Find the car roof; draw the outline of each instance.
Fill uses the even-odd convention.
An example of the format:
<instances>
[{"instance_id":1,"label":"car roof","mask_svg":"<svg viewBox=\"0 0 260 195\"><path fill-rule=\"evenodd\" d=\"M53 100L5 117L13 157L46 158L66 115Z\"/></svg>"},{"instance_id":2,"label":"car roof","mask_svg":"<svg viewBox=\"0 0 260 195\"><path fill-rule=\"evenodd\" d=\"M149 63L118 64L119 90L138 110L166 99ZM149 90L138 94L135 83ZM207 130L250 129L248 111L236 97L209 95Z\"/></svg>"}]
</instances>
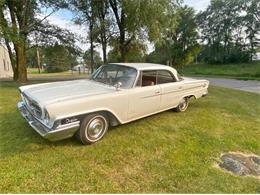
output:
<instances>
[{"instance_id":1,"label":"car roof","mask_svg":"<svg viewBox=\"0 0 260 195\"><path fill-rule=\"evenodd\" d=\"M173 72L175 74L177 74L177 71L173 68L169 66L159 64L147 63L112 63L110 64L122 65L132 67L138 70L153 70L157 69L164 70L169 70Z\"/></svg>"}]
</instances>

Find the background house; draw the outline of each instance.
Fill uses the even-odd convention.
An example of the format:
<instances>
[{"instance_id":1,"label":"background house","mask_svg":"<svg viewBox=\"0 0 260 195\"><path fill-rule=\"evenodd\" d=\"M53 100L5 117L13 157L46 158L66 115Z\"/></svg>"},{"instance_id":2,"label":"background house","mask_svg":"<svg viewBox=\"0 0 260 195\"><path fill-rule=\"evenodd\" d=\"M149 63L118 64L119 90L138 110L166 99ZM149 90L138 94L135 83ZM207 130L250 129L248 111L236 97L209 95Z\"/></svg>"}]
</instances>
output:
<instances>
[{"instance_id":1,"label":"background house","mask_svg":"<svg viewBox=\"0 0 260 195\"><path fill-rule=\"evenodd\" d=\"M4 45L0 44L0 78L12 77L13 76L13 72L12 68L11 63L7 49Z\"/></svg>"},{"instance_id":2,"label":"background house","mask_svg":"<svg viewBox=\"0 0 260 195\"><path fill-rule=\"evenodd\" d=\"M251 60L257 61L255 60L260 60L260 52L256 52L253 56L253 59Z\"/></svg>"},{"instance_id":3,"label":"background house","mask_svg":"<svg viewBox=\"0 0 260 195\"><path fill-rule=\"evenodd\" d=\"M79 71L83 73L89 72L88 66L84 64L79 64L77 65L72 67L72 71Z\"/></svg>"}]
</instances>

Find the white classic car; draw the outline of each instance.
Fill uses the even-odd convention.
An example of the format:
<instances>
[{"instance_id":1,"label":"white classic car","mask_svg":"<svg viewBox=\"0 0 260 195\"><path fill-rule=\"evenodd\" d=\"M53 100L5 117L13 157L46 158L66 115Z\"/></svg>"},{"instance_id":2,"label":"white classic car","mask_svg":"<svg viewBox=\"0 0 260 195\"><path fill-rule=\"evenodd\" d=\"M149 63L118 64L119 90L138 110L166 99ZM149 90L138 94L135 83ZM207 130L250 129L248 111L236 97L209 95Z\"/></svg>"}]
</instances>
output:
<instances>
[{"instance_id":1,"label":"white classic car","mask_svg":"<svg viewBox=\"0 0 260 195\"><path fill-rule=\"evenodd\" d=\"M102 66L94 72L89 79L38 84L22 86L19 89L21 94L22 100L18 102L18 108L31 126L35 130L43 137L52 141L64 139L76 135L83 144L91 144L101 139L107 131L109 127L130 122L156 113L175 108L176 111L182 112L186 110L188 106L188 100L192 97L199 98L207 95L209 82L206 80L197 80L178 76L177 72L174 68L163 65L144 63L115 63Z\"/></svg>"}]
</instances>

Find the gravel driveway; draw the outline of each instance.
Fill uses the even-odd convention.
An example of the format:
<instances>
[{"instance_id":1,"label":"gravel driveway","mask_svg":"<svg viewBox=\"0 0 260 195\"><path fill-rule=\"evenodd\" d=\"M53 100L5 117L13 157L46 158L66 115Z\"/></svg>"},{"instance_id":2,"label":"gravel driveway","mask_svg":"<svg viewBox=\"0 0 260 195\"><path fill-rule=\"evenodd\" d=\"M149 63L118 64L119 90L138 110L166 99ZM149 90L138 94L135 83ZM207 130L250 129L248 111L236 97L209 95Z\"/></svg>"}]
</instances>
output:
<instances>
[{"instance_id":1,"label":"gravel driveway","mask_svg":"<svg viewBox=\"0 0 260 195\"><path fill-rule=\"evenodd\" d=\"M260 81L252 80L248 80L246 81L242 80L228 79L222 78L218 78L200 77L194 77L192 78L199 79L204 79L209 80L211 85L224 87L229 88L236 89L244 91L252 92L260 94Z\"/></svg>"}]
</instances>

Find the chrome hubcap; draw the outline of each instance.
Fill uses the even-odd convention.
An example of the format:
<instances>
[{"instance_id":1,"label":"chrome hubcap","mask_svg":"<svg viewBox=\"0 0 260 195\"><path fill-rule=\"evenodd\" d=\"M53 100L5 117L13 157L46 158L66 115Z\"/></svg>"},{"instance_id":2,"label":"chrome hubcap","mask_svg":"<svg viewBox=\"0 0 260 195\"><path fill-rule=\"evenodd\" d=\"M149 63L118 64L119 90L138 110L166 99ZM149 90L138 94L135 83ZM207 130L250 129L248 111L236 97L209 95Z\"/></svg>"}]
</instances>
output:
<instances>
[{"instance_id":1,"label":"chrome hubcap","mask_svg":"<svg viewBox=\"0 0 260 195\"><path fill-rule=\"evenodd\" d=\"M99 118L94 118L89 124L87 127L87 131L86 132L89 138L91 139L95 139L99 138L105 128L105 123L103 119L98 117Z\"/></svg>"},{"instance_id":2,"label":"chrome hubcap","mask_svg":"<svg viewBox=\"0 0 260 195\"><path fill-rule=\"evenodd\" d=\"M184 99L180 102L179 107L181 110L185 110L187 106L187 102L186 99Z\"/></svg>"}]
</instances>

